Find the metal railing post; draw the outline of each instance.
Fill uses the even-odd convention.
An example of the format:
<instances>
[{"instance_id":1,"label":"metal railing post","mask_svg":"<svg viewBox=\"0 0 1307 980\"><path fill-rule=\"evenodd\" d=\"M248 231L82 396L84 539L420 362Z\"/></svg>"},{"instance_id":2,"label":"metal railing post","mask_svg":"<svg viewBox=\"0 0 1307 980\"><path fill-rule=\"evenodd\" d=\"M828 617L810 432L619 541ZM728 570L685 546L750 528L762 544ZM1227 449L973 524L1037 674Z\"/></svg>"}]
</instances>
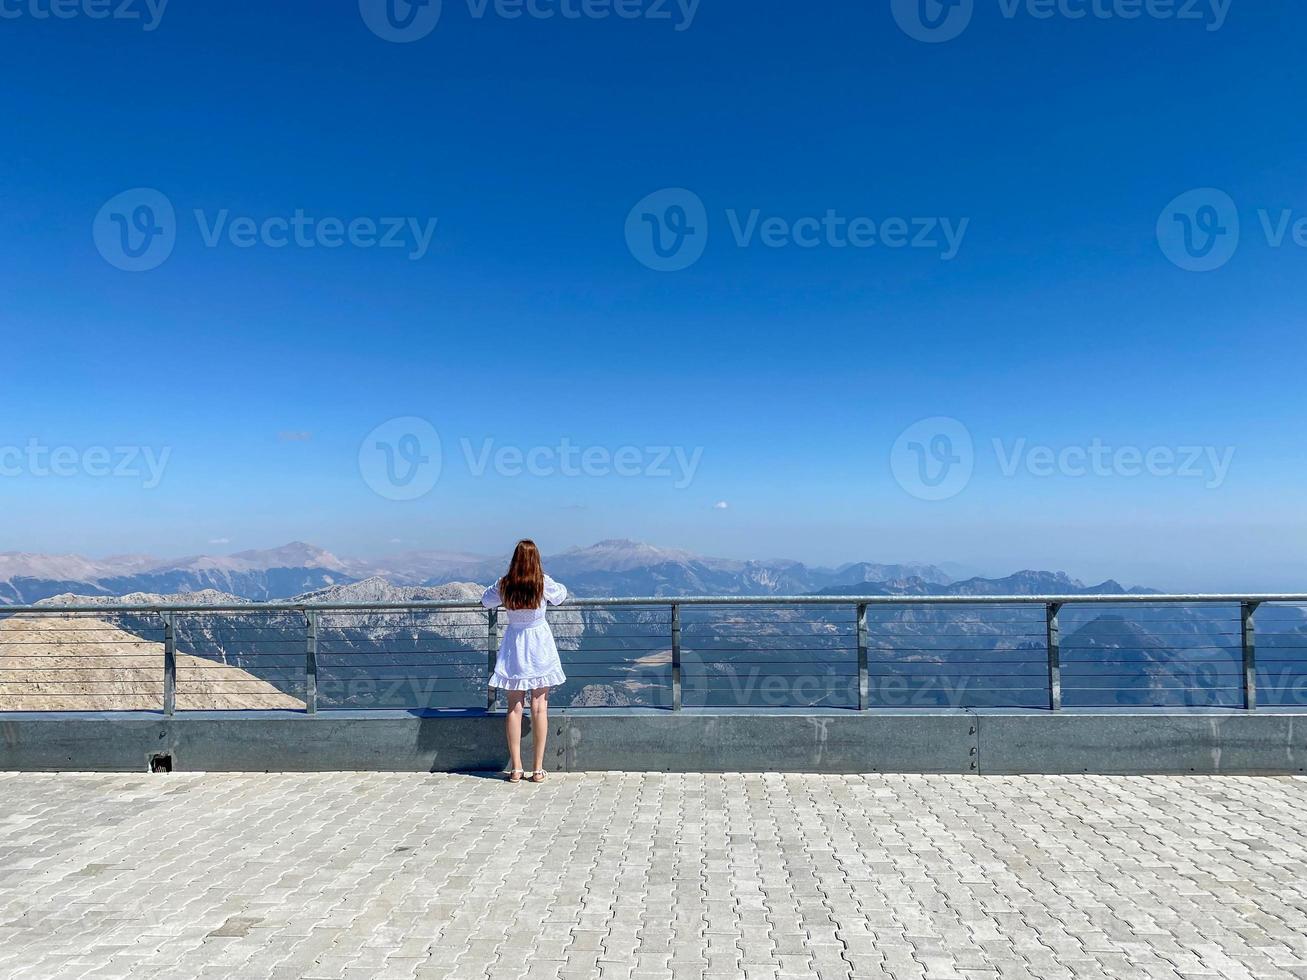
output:
<instances>
[{"instance_id":1,"label":"metal railing post","mask_svg":"<svg viewBox=\"0 0 1307 980\"><path fill-rule=\"evenodd\" d=\"M1257 705L1256 658L1255 629L1254 615L1260 603L1247 601L1241 603L1241 636L1243 667L1243 685L1244 707L1248 710L1255 710Z\"/></svg>"},{"instance_id":2,"label":"metal railing post","mask_svg":"<svg viewBox=\"0 0 1307 980\"><path fill-rule=\"evenodd\" d=\"M859 710L866 711L870 705L868 649L867 603L862 603L857 606L856 630L857 638L858 676L858 704Z\"/></svg>"},{"instance_id":3,"label":"metal railing post","mask_svg":"<svg viewBox=\"0 0 1307 980\"><path fill-rule=\"evenodd\" d=\"M318 635L318 610L307 610L306 615L306 679L305 698L306 710L308 714L315 714L317 710Z\"/></svg>"},{"instance_id":4,"label":"metal railing post","mask_svg":"<svg viewBox=\"0 0 1307 980\"><path fill-rule=\"evenodd\" d=\"M682 711L683 701L683 693L681 651L681 626L680 605L676 603L671 603L671 639L672 711Z\"/></svg>"},{"instance_id":5,"label":"metal railing post","mask_svg":"<svg viewBox=\"0 0 1307 980\"><path fill-rule=\"evenodd\" d=\"M498 653L498 609L489 609L488 614L488 629L487 650L488 662L486 711L493 711L496 706L497 696L496 690L488 684L494 672Z\"/></svg>"},{"instance_id":6,"label":"metal railing post","mask_svg":"<svg viewBox=\"0 0 1307 980\"><path fill-rule=\"evenodd\" d=\"M174 613L165 613L163 617L164 621L164 676L162 706L164 715L169 718L175 714L176 698L176 641L175 636Z\"/></svg>"},{"instance_id":7,"label":"metal railing post","mask_svg":"<svg viewBox=\"0 0 1307 980\"><path fill-rule=\"evenodd\" d=\"M1059 613L1063 603L1054 602L1046 604L1046 629L1047 661L1049 688L1049 710L1057 711L1062 709L1062 695L1060 649L1060 636Z\"/></svg>"}]
</instances>

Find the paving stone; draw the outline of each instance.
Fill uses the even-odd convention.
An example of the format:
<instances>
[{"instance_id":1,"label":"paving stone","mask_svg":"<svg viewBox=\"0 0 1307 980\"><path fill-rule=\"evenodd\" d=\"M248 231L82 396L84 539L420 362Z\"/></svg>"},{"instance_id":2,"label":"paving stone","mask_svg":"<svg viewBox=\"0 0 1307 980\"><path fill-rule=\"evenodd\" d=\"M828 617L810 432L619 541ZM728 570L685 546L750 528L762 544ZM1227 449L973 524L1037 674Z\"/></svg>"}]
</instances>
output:
<instances>
[{"instance_id":1,"label":"paving stone","mask_svg":"<svg viewBox=\"0 0 1307 980\"><path fill-rule=\"evenodd\" d=\"M878 775L556 774L544 787L513 787L471 776L386 773L113 775L0 773L0 978L264 977L309 980L400 978L464 980L666 980L891 977L897 980L1307 979L1307 779L1226 777L984 777Z\"/></svg>"}]
</instances>

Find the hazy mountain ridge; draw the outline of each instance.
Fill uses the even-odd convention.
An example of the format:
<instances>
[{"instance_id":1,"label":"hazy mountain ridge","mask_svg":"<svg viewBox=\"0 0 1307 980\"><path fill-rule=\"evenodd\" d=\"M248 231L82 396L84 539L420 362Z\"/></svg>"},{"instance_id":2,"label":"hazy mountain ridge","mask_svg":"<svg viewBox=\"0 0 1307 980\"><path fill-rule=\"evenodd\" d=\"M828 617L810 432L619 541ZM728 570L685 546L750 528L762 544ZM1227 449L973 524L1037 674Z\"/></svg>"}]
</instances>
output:
<instances>
[{"instance_id":1,"label":"hazy mountain ridge","mask_svg":"<svg viewBox=\"0 0 1307 980\"><path fill-rule=\"evenodd\" d=\"M100 596L118 596L134 593L173 595L214 590L253 600L273 600L359 578L351 565L324 550L298 541L275 549L241 552L227 556L191 556L168 560L139 555L121 556L95 560L73 555L0 554L0 604L30 604L65 593Z\"/></svg>"},{"instance_id":2,"label":"hazy mountain ridge","mask_svg":"<svg viewBox=\"0 0 1307 980\"><path fill-rule=\"evenodd\" d=\"M914 577L826 588L818 591L824 595L973 595L977 596L1060 595L1138 595L1159 594L1159 590L1137 587L1127 588L1111 579L1090 587L1062 572L1023 570L1001 578L991 579L975 577L967 580L939 585Z\"/></svg>"},{"instance_id":3,"label":"hazy mountain ridge","mask_svg":"<svg viewBox=\"0 0 1307 980\"><path fill-rule=\"evenodd\" d=\"M142 592L127 593L119 596L87 595L70 592L56 595L37 601L34 605L68 606L87 605L107 606L194 605L201 606L254 605L254 601L241 596L212 589L190 592L166 593Z\"/></svg>"},{"instance_id":4,"label":"hazy mountain ridge","mask_svg":"<svg viewBox=\"0 0 1307 980\"><path fill-rule=\"evenodd\" d=\"M190 556L170 561L140 555L95 560L73 555L51 556L17 553L0 554L0 604L30 604L65 593L107 597L136 593L171 595L214 590L257 602L284 599L377 578L401 587L435 587L456 582L491 582L503 572L508 556L479 556L455 552L417 551L375 560L344 559L301 541L275 548L225 556ZM828 587L913 577L936 586L951 582L949 575L935 565L853 562L833 569L809 566L789 559L743 560L715 558L623 539L610 539L545 557L548 571L578 595L678 595L701 594L752 595L806 594Z\"/></svg>"},{"instance_id":5,"label":"hazy mountain ridge","mask_svg":"<svg viewBox=\"0 0 1307 980\"><path fill-rule=\"evenodd\" d=\"M437 586L412 586L396 585L381 576L374 576L360 581L322 588L294 597L294 601L323 604L381 602L390 603L444 601L479 601L484 589L481 585L461 582L447 583Z\"/></svg>"}]
</instances>

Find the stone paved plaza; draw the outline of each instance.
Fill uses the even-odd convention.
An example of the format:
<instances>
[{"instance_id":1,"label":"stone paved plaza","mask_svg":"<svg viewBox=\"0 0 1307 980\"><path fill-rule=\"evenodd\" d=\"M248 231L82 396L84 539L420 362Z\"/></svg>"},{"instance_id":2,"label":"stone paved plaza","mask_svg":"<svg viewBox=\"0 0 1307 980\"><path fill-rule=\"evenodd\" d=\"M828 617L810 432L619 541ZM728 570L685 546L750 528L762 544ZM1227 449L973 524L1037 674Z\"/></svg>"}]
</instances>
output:
<instances>
[{"instance_id":1,"label":"stone paved plaza","mask_svg":"<svg viewBox=\"0 0 1307 980\"><path fill-rule=\"evenodd\" d=\"M543 785L511 785L478 776L387 774L0 774L0 977L610 978L820 978L1307 977L1307 779L1189 778L555 774Z\"/></svg>"}]
</instances>

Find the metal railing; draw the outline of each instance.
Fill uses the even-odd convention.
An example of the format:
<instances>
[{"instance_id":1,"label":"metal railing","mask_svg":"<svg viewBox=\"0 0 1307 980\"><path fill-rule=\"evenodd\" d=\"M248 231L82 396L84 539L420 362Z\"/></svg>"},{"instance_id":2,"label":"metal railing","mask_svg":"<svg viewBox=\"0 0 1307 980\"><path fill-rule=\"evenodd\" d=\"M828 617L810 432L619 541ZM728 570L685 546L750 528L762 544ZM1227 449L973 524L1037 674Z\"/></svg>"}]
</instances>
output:
<instances>
[{"instance_id":1,"label":"metal railing","mask_svg":"<svg viewBox=\"0 0 1307 980\"><path fill-rule=\"evenodd\" d=\"M1131 595L1046 596L865 596L577 598L550 610L575 706L616 703L681 710L685 705L809 707L1018 707L1204 705L1255 709L1260 705L1307 705L1307 595ZM291 706L307 711L359 708L496 707L496 693L486 683L501 638L498 612L465 600L421 603L172 605L79 604L0 607L0 710L115 710L151 707L164 711ZM1267 657L1258 660L1258 610Z\"/></svg>"}]
</instances>

